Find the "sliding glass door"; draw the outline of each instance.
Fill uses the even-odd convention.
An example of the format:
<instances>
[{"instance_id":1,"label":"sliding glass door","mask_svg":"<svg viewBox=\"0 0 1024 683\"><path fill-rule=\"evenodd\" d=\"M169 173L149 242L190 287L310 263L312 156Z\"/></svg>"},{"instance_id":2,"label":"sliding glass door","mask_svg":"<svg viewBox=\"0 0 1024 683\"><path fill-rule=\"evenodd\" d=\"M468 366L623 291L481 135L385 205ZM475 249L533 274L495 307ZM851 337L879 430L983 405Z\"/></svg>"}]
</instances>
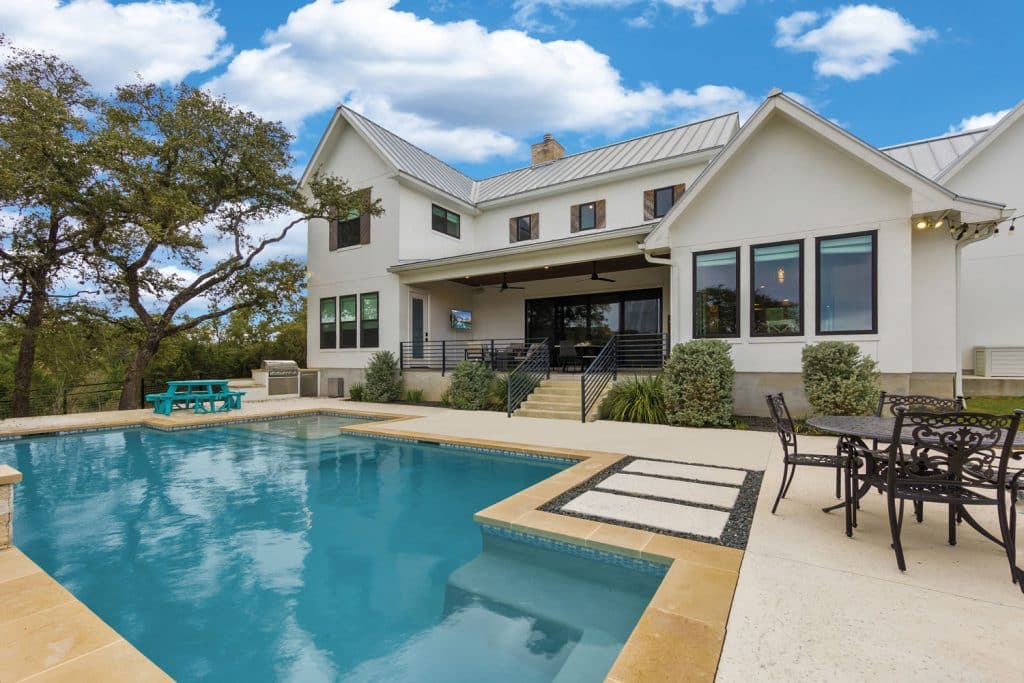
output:
<instances>
[{"instance_id":1,"label":"sliding glass door","mask_svg":"<svg viewBox=\"0 0 1024 683\"><path fill-rule=\"evenodd\" d=\"M662 289L652 289L623 292L602 293L526 300L526 337L531 338L546 338L554 349L562 340L574 343L587 342L597 345L602 345L615 334L660 334L662 323Z\"/></svg>"}]
</instances>

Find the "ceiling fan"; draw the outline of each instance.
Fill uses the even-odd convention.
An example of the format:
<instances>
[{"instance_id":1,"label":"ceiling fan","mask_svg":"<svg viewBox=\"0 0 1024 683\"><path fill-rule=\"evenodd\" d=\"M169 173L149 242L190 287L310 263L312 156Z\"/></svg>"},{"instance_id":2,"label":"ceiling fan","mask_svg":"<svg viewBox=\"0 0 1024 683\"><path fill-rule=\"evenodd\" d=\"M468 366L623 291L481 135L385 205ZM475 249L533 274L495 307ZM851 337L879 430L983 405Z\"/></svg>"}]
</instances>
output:
<instances>
[{"instance_id":1,"label":"ceiling fan","mask_svg":"<svg viewBox=\"0 0 1024 683\"><path fill-rule=\"evenodd\" d=\"M519 286L509 285L507 279L507 273L502 273L502 281L500 286L498 289L499 293L510 289L515 290L525 290L525 287Z\"/></svg>"},{"instance_id":2,"label":"ceiling fan","mask_svg":"<svg viewBox=\"0 0 1024 683\"><path fill-rule=\"evenodd\" d=\"M597 262L592 262L592 273L588 280L591 281L599 281L613 283L617 281L607 277L603 277L598 274L597 266Z\"/></svg>"}]
</instances>

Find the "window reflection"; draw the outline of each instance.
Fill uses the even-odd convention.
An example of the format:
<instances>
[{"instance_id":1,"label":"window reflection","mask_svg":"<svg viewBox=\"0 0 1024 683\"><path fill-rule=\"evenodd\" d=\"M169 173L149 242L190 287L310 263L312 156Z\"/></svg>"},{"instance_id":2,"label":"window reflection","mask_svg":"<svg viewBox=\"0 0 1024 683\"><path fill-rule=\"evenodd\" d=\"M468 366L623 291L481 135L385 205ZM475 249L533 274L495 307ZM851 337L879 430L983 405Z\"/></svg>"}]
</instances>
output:
<instances>
[{"instance_id":1,"label":"window reflection","mask_svg":"<svg viewBox=\"0 0 1024 683\"><path fill-rule=\"evenodd\" d=\"M694 254L694 337L739 337L738 290L738 266L739 252L737 248L719 251Z\"/></svg>"},{"instance_id":2,"label":"window reflection","mask_svg":"<svg viewBox=\"0 0 1024 683\"><path fill-rule=\"evenodd\" d=\"M802 334L802 242L757 246L751 248L752 262L751 295L752 299L751 332L752 336L781 336Z\"/></svg>"}]
</instances>

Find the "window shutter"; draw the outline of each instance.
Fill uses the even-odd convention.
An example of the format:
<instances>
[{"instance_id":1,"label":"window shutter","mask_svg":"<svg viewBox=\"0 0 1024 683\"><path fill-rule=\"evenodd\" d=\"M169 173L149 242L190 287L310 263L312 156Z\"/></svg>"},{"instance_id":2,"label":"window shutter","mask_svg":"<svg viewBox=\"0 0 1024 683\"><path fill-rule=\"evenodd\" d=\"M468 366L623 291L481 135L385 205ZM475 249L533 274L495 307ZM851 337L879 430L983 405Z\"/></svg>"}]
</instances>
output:
<instances>
[{"instance_id":1,"label":"window shutter","mask_svg":"<svg viewBox=\"0 0 1024 683\"><path fill-rule=\"evenodd\" d=\"M574 205L570 207L570 232L573 233L579 232L580 228L579 205Z\"/></svg>"},{"instance_id":2,"label":"window shutter","mask_svg":"<svg viewBox=\"0 0 1024 683\"><path fill-rule=\"evenodd\" d=\"M685 184L678 184L673 186L673 204L679 201L682 197L684 193L685 189Z\"/></svg>"},{"instance_id":3,"label":"window shutter","mask_svg":"<svg viewBox=\"0 0 1024 683\"><path fill-rule=\"evenodd\" d=\"M595 225L596 229L603 229L606 227L605 208L605 200L597 200L595 204Z\"/></svg>"},{"instance_id":4,"label":"window shutter","mask_svg":"<svg viewBox=\"0 0 1024 683\"><path fill-rule=\"evenodd\" d=\"M360 245L370 244L371 240L371 234L370 229L371 217L369 213L362 213L359 218L360 220L359 226L360 232ZM371 192L370 187L360 191L361 196L368 204L371 200Z\"/></svg>"},{"instance_id":5,"label":"window shutter","mask_svg":"<svg viewBox=\"0 0 1024 683\"><path fill-rule=\"evenodd\" d=\"M644 191L643 203L644 219L646 221L654 219L655 209L655 194L654 190Z\"/></svg>"},{"instance_id":6,"label":"window shutter","mask_svg":"<svg viewBox=\"0 0 1024 683\"><path fill-rule=\"evenodd\" d=\"M509 218L509 242L513 243L517 242L517 218Z\"/></svg>"},{"instance_id":7,"label":"window shutter","mask_svg":"<svg viewBox=\"0 0 1024 683\"><path fill-rule=\"evenodd\" d=\"M338 222L336 215L333 215L329 220L328 224L329 240L329 250L332 251L337 250L339 245Z\"/></svg>"},{"instance_id":8,"label":"window shutter","mask_svg":"<svg viewBox=\"0 0 1024 683\"><path fill-rule=\"evenodd\" d=\"M539 238L539 213L534 213L530 215L531 234L530 236L531 240Z\"/></svg>"}]
</instances>

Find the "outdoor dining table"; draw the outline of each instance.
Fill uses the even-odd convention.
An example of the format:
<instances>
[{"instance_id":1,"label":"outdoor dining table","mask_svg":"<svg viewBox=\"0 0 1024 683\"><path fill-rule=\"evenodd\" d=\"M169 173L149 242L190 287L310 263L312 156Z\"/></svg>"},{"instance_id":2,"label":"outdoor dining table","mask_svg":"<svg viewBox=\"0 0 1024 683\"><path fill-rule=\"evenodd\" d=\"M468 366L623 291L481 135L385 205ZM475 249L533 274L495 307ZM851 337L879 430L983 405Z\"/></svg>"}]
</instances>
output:
<instances>
[{"instance_id":1,"label":"outdoor dining table","mask_svg":"<svg viewBox=\"0 0 1024 683\"><path fill-rule=\"evenodd\" d=\"M896 418L889 416L820 416L807 419L807 424L818 430L840 436L838 449L842 449L844 441L868 449L867 442L875 440L890 444L893 440ZM854 495L854 502L858 503L872 488L872 475L877 473L875 459L869 458L865 464L868 471L865 481ZM960 513L969 524L989 539L1001 545L1001 541L985 530L964 510L963 506L959 506ZM900 436L900 443L910 445L915 443L912 427L904 427ZM1014 441L1014 447L1024 451L1024 433L1018 432ZM840 503L822 509L828 512L842 508L846 503Z\"/></svg>"}]
</instances>

